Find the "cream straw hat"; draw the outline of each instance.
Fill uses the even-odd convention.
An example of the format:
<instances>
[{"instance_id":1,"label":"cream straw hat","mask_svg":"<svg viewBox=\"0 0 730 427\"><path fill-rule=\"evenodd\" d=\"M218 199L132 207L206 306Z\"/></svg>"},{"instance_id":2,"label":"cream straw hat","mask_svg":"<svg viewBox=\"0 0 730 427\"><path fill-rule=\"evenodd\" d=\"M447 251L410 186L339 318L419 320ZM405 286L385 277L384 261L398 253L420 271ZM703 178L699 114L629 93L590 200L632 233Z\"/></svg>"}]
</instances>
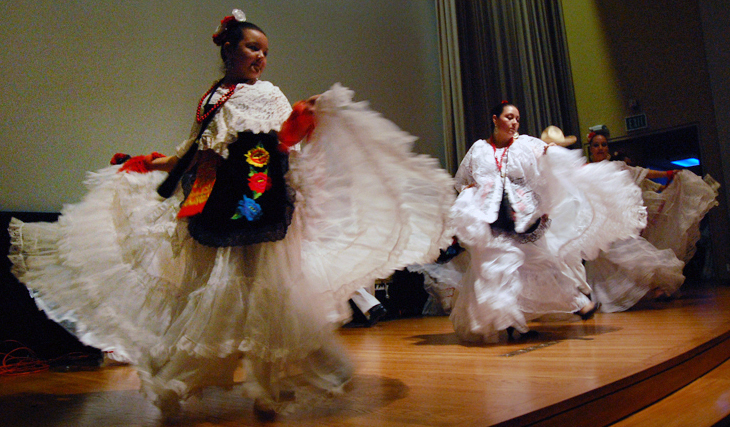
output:
<instances>
[{"instance_id":1,"label":"cream straw hat","mask_svg":"<svg viewBox=\"0 0 730 427\"><path fill-rule=\"evenodd\" d=\"M555 126L551 125L546 128L542 133L540 139L547 143L554 143L558 145L565 146L571 145L577 141L576 136L564 136L563 131L559 128Z\"/></svg>"}]
</instances>

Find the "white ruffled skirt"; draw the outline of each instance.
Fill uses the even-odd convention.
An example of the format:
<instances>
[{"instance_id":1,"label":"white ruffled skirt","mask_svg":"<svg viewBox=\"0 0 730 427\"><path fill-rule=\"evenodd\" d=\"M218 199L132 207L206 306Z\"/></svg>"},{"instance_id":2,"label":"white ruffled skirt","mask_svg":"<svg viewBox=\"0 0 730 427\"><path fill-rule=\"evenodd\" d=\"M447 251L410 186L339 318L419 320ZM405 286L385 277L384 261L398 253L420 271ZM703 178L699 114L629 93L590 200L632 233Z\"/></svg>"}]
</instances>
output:
<instances>
[{"instance_id":1,"label":"white ruffled skirt","mask_svg":"<svg viewBox=\"0 0 730 427\"><path fill-rule=\"evenodd\" d=\"M601 310L605 312L625 311L633 306L652 291L657 290L666 295L673 295L684 282L683 267L693 256L700 236L700 221L712 207L716 206L719 184L709 176L701 178L687 170L681 170L662 193L646 189L643 193L643 199L648 211L648 222L640 237L616 242L594 260L586 263L587 280L595 292L596 300L602 303Z\"/></svg>"},{"instance_id":2,"label":"white ruffled skirt","mask_svg":"<svg viewBox=\"0 0 730 427\"><path fill-rule=\"evenodd\" d=\"M155 190L167 173L118 173L118 165L87 174L88 192L81 203L65 206L57 223L23 223L14 219L10 226L13 273L32 291L38 305L55 321L71 321L81 342L106 350L113 350L118 358L136 364L146 394L163 406L170 397L185 397L207 385L233 386L233 371L246 361L249 390L276 403L280 389L296 388L301 378L325 390L338 390L352 375L353 367L334 341L333 330L349 317L347 301L353 291L412 263L431 262L451 239L447 218L454 197L451 177L432 159L410 152L414 139L362 103L352 103L352 92L337 85L318 99L317 126L308 143L291 155L288 182L296 191L296 209L285 239L243 247L214 248L201 245L188 235L186 221L175 218L183 197L180 188L170 199L160 200Z\"/></svg>"},{"instance_id":3,"label":"white ruffled skirt","mask_svg":"<svg viewBox=\"0 0 730 427\"><path fill-rule=\"evenodd\" d=\"M586 164L580 151L552 147L540 160L541 194L551 221L549 228L543 237L531 243L521 243L505 234L493 234L490 226L477 206L476 192L466 188L458 197L453 208L453 222L457 237L468 250L444 265L410 266L412 270L423 272L442 288L455 286L456 296L450 316L459 338L469 341L493 342L498 339L498 332L511 327L526 333L528 321L549 313L571 313L579 310L590 303L582 259L596 257L601 249L607 249L614 240L637 235L646 223L646 212L642 204L640 192L628 173L611 164Z\"/></svg>"},{"instance_id":4,"label":"white ruffled skirt","mask_svg":"<svg viewBox=\"0 0 730 427\"><path fill-rule=\"evenodd\" d=\"M651 291L655 289L661 290L665 295L672 295L681 285L685 279L682 273L684 262L680 261L670 249L660 250L641 237L637 237L616 242L607 250L602 252L597 259L586 262L586 271L588 282L594 291L595 300L601 303L601 312L613 312L624 311L632 307Z\"/></svg>"},{"instance_id":5,"label":"white ruffled skirt","mask_svg":"<svg viewBox=\"0 0 730 427\"><path fill-rule=\"evenodd\" d=\"M720 185L709 175L700 177L688 170L681 170L674 179L661 193L644 191L643 195L648 214L647 228L642 233L642 237L659 249L671 249L678 259L686 263L692 258L696 250L696 245L700 238L700 222L711 208L718 205L717 198Z\"/></svg>"}]
</instances>

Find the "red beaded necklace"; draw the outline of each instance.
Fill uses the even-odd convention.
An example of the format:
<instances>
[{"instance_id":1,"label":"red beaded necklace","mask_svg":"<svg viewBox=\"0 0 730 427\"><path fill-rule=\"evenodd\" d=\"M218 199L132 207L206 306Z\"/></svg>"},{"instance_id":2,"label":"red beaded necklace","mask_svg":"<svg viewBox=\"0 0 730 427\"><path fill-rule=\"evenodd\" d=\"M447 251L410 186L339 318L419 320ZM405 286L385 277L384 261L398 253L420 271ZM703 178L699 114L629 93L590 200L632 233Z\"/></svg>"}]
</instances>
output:
<instances>
[{"instance_id":1,"label":"red beaded necklace","mask_svg":"<svg viewBox=\"0 0 730 427\"><path fill-rule=\"evenodd\" d=\"M202 113L203 109L203 105L206 99L219 85L219 83L216 83L203 95L199 102L196 112L196 122L201 123L208 117L212 114L219 108L232 96L236 89L238 85L233 85L206 113Z\"/></svg>"},{"instance_id":2,"label":"red beaded necklace","mask_svg":"<svg viewBox=\"0 0 730 427\"><path fill-rule=\"evenodd\" d=\"M514 140L515 139L511 137L503 152L502 153L501 157L498 158L497 153L497 149L496 145L493 140L493 137L490 137L489 142L494 150L494 154L495 162L499 172L504 176L502 172L502 167L508 151L510 147Z\"/></svg>"}]
</instances>

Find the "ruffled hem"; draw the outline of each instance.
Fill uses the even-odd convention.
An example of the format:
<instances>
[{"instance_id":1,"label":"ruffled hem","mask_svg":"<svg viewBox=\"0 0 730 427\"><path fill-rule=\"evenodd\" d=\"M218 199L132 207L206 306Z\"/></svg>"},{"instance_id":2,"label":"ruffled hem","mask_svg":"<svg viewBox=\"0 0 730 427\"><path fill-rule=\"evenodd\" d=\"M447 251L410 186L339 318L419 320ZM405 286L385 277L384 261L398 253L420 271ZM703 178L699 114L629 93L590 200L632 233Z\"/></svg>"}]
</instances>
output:
<instances>
[{"instance_id":1,"label":"ruffled hem","mask_svg":"<svg viewBox=\"0 0 730 427\"><path fill-rule=\"evenodd\" d=\"M685 279L682 273L684 263L676 258L671 250L659 250L641 237L615 242L608 251L602 252L600 256L594 260L586 263L586 271L588 282L593 288L596 301L601 303L601 311L606 312L624 311L635 305L651 291L655 289L661 290L665 295L671 295L677 291Z\"/></svg>"},{"instance_id":2,"label":"ruffled hem","mask_svg":"<svg viewBox=\"0 0 730 427\"><path fill-rule=\"evenodd\" d=\"M80 204L65 206L57 223L23 223L13 218L10 226L12 259L14 263L13 273L33 292L39 305L51 319L73 325L76 334L85 344L111 350L134 362L140 356L136 348L154 345L180 297L173 282L173 278L155 271L157 259L153 256L143 261L132 253L123 251L125 236L118 233L117 226L124 225L126 233L133 230L150 239L154 233L170 235L171 229L143 227L136 223L143 215L156 213L160 201L147 196L154 194L154 188L164 177L164 173L151 173L146 175L117 173L119 166L112 166L87 175L86 184L91 190ZM136 209L119 208L125 203L124 199L136 193L133 205ZM143 254L148 248L142 241L136 251ZM168 207L175 201L162 202Z\"/></svg>"},{"instance_id":3,"label":"ruffled hem","mask_svg":"<svg viewBox=\"0 0 730 427\"><path fill-rule=\"evenodd\" d=\"M685 262L689 262L696 252L696 245L701 236L700 229L700 222L711 208L718 205L717 200L719 185L711 176L707 175L702 178L687 170L682 170L675 177L672 183L660 193L644 191L643 195L649 214L647 227L642 233L642 237L660 249L671 249L679 259Z\"/></svg>"},{"instance_id":4,"label":"ruffled hem","mask_svg":"<svg viewBox=\"0 0 730 427\"><path fill-rule=\"evenodd\" d=\"M497 340L499 331L512 327L521 332L527 332L527 321L549 313L573 313L591 302L579 289L566 262L554 256L543 240L521 245L508 236L500 235L487 242L468 248L471 261L462 278L450 317L458 336L463 340L493 342Z\"/></svg>"}]
</instances>

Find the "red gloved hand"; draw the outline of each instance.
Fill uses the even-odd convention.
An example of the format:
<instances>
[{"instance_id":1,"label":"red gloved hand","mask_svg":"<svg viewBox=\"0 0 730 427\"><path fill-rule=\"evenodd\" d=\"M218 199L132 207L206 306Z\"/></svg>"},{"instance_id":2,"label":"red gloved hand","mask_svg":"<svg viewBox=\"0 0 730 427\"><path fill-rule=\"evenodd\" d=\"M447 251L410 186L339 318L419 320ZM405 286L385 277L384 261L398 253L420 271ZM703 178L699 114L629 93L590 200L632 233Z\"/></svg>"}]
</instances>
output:
<instances>
[{"instance_id":1,"label":"red gloved hand","mask_svg":"<svg viewBox=\"0 0 730 427\"><path fill-rule=\"evenodd\" d=\"M164 155L157 152L152 153L147 155L136 156L132 157L125 161L121 167L118 172L127 172L146 173L152 171L151 162L158 158L165 157Z\"/></svg>"},{"instance_id":2,"label":"red gloved hand","mask_svg":"<svg viewBox=\"0 0 730 427\"><path fill-rule=\"evenodd\" d=\"M288 151L289 148L311 134L315 126L314 115L311 103L307 101L300 101L294 104L292 113L282 126L278 134L278 138L284 151Z\"/></svg>"},{"instance_id":3,"label":"red gloved hand","mask_svg":"<svg viewBox=\"0 0 730 427\"><path fill-rule=\"evenodd\" d=\"M122 164L131 158L131 156L127 154L123 153L116 153L112 158L110 161L110 165L117 165Z\"/></svg>"}]
</instances>

